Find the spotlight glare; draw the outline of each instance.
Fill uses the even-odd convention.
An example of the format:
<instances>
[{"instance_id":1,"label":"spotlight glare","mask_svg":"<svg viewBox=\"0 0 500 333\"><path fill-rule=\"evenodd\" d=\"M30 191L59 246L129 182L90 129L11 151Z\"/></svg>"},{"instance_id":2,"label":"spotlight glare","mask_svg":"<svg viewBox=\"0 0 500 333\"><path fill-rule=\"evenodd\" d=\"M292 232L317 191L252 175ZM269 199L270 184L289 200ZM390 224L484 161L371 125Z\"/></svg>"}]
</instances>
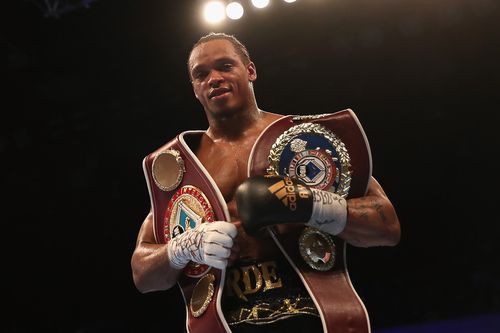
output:
<instances>
[{"instance_id":1,"label":"spotlight glare","mask_svg":"<svg viewBox=\"0 0 500 333\"><path fill-rule=\"evenodd\" d=\"M292 3L296 1L297 0L283 0L288 3Z\"/></svg>"},{"instance_id":2,"label":"spotlight glare","mask_svg":"<svg viewBox=\"0 0 500 333\"><path fill-rule=\"evenodd\" d=\"M216 23L222 21L225 17L225 8L223 3L219 1L211 1L206 4L203 12L205 20L209 22L210 23Z\"/></svg>"},{"instance_id":3,"label":"spotlight glare","mask_svg":"<svg viewBox=\"0 0 500 333\"><path fill-rule=\"evenodd\" d=\"M243 16L244 12L244 10L242 6L239 2L230 2L226 7L226 13L229 18L233 20L235 20L239 19Z\"/></svg>"},{"instance_id":4,"label":"spotlight glare","mask_svg":"<svg viewBox=\"0 0 500 333\"><path fill-rule=\"evenodd\" d=\"M264 8L268 6L269 2L269 0L252 0L252 4L257 8Z\"/></svg>"}]
</instances>

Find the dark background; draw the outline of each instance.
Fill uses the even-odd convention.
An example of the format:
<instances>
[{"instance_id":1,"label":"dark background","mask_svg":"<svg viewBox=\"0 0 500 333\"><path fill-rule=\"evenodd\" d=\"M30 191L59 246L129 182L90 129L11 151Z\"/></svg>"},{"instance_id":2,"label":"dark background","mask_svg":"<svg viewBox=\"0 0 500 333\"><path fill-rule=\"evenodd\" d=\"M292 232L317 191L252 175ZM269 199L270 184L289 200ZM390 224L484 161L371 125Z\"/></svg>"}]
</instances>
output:
<instances>
[{"instance_id":1,"label":"dark background","mask_svg":"<svg viewBox=\"0 0 500 333\"><path fill-rule=\"evenodd\" d=\"M130 259L138 229L150 206L141 164L143 157L183 130L206 128L205 118L187 80L185 63L190 46L202 35L212 30L236 34L247 46L259 72L255 88L260 109L283 114L315 114L353 108L370 140L374 162L373 175L380 181L398 211L402 227L402 241L396 248L347 248L352 282L367 306L374 329L500 312L498 185L498 139L499 40L499 12L496 0L353 1L301 0L289 5L276 0L265 11L252 10L245 1L246 15L240 20L211 27L201 22L198 1L103 0L54 18L46 17L31 1L12 1L2 5L1 70L2 90L0 132L3 240L2 271L6 311L4 326L8 332L40 331L61 332L180 332L184 324L184 307L178 290L141 295L134 287L131 276Z\"/></svg>"}]
</instances>

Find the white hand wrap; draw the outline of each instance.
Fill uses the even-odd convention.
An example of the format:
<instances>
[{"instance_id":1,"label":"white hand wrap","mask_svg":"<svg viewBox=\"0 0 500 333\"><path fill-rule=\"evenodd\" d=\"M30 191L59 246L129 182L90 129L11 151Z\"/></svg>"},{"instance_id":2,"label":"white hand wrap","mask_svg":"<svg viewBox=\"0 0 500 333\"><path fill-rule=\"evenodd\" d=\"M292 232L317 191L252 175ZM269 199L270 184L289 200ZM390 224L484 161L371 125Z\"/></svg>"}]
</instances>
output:
<instances>
[{"instance_id":1,"label":"white hand wrap","mask_svg":"<svg viewBox=\"0 0 500 333\"><path fill-rule=\"evenodd\" d=\"M344 198L334 193L311 188L313 195L313 208L310 220L305 224L312 227L313 227L330 234L336 235L343 231L346 225L347 219L347 203Z\"/></svg>"},{"instance_id":2,"label":"white hand wrap","mask_svg":"<svg viewBox=\"0 0 500 333\"><path fill-rule=\"evenodd\" d=\"M210 223L203 223L173 238L167 245L167 250L170 261L170 266L177 269L182 269L191 261L202 264L205 264L220 269L224 269L227 265L227 260L231 253L231 249L233 245L233 241L237 234L237 229L233 224L222 221L218 221Z\"/></svg>"}]
</instances>

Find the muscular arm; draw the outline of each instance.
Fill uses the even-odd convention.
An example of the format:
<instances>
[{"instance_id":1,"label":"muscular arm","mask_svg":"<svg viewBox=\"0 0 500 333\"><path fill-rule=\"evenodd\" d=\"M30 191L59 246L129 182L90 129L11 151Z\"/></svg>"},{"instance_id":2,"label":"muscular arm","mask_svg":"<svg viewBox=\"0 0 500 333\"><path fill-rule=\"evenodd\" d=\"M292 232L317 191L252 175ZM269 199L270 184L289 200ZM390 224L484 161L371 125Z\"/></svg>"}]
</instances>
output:
<instances>
[{"instance_id":1,"label":"muscular arm","mask_svg":"<svg viewBox=\"0 0 500 333\"><path fill-rule=\"evenodd\" d=\"M347 200L348 210L348 214L346 228L338 235L352 245L361 247L380 246L393 246L399 243L401 233L399 220L392 204L378 182L372 177L366 196Z\"/></svg>"},{"instance_id":2,"label":"muscular arm","mask_svg":"<svg viewBox=\"0 0 500 333\"><path fill-rule=\"evenodd\" d=\"M287 176L253 176L244 181L238 188L236 194L236 200L239 216L243 226L247 233L252 234L265 227L272 225L284 225L296 223L304 223L308 226L342 238L351 244L360 247L383 246L392 246L398 244L400 237L400 228L399 221L393 206L380 185L375 179L371 179L366 195L363 197L346 200L337 194L331 192L308 187L302 183ZM277 191L281 191L277 196Z\"/></svg>"},{"instance_id":3,"label":"muscular arm","mask_svg":"<svg viewBox=\"0 0 500 333\"><path fill-rule=\"evenodd\" d=\"M153 216L151 212L146 218L141 228L131 262L134 282L141 292L146 292L169 289L176 283L182 270L191 261L221 269L225 269L227 265L232 263L238 254L239 246L235 240L238 232L236 226L225 221L216 221L208 223L202 223L181 233L172 239L166 244L156 244L153 232Z\"/></svg>"},{"instance_id":4,"label":"muscular arm","mask_svg":"<svg viewBox=\"0 0 500 333\"><path fill-rule=\"evenodd\" d=\"M143 293L160 290L165 290L170 288L175 285L179 277L181 270L170 267L167 251L166 244L156 244L153 232L153 215L149 212L142 225L137 240L135 249L132 256L131 263L134 283L139 291Z\"/></svg>"}]
</instances>

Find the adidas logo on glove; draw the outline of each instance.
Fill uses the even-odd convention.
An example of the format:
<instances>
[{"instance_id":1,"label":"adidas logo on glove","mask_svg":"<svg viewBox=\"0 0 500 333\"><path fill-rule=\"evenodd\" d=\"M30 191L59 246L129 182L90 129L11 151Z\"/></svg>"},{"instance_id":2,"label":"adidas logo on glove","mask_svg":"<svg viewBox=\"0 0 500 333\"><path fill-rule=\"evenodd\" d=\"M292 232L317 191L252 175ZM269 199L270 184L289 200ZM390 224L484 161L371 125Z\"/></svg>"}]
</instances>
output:
<instances>
[{"instance_id":1,"label":"adidas logo on glove","mask_svg":"<svg viewBox=\"0 0 500 333\"><path fill-rule=\"evenodd\" d=\"M297 194L302 198L308 199L309 193L305 187L298 183L294 183L290 177L284 177L283 179L268 187L268 190L278 198L283 203L285 207L288 207L291 211L295 211L297 208ZM297 188L296 190L295 185Z\"/></svg>"}]
</instances>

